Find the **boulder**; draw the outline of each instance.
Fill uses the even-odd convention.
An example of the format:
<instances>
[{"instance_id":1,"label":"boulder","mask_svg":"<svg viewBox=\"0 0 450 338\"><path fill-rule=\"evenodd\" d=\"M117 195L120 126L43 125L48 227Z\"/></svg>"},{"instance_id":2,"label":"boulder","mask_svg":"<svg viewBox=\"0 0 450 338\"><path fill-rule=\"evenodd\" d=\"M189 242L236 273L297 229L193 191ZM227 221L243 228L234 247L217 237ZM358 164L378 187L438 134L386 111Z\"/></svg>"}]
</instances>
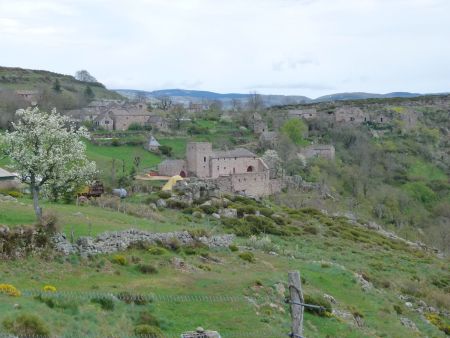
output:
<instances>
[{"instance_id":1,"label":"boulder","mask_svg":"<svg viewBox=\"0 0 450 338\"><path fill-rule=\"evenodd\" d=\"M158 199L156 202L157 207L162 208L168 207L167 206L167 202L163 199Z\"/></svg>"},{"instance_id":2,"label":"boulder","mask_svg":"<svg viewBox=\"0 0 450 338\"><path fill-rule=\"evenodd\" d=\"M219 212L220 216L227 218L237 218L237 209L229 208L225 208L227 209L220 209Z\"/></svg>"}]
</instances>

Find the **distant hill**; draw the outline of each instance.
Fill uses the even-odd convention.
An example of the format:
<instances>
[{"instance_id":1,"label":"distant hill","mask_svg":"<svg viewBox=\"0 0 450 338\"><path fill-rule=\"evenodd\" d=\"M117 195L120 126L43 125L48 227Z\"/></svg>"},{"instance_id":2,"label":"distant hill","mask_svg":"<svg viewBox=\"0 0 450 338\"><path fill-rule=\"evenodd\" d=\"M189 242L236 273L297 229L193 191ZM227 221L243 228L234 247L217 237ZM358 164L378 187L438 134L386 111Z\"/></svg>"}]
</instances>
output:
<instances>
[{"instance_id":1,"label":"distant hill","mask_svg":"<svg viewBox=\"0 0 450 338\"><path fill-rule=\"evenodd\" d=\"M144 91L128 89L116 89L115 91L120 94L131 99L135 98L138 95L144 95L149 99L156 99L163 96L171 97L173 101L179 103L200 102L204 100L217 100L222 102L225 107L229 106L232 100L237 100L246 101L252 94L234 93L225 93L225 94L207 91L188 90L180 89L166 89L154 91ZM263 101L266 106L273 106L291 104L317 103L322 102L348 100L360 100L376 98L409 98L422 96L427 94L403 92L395 92L384 94L357 92L351 92L347 93L338 93L324 96L314 99L309 98L305 96L266 95L261 95Z\"/></svg>"},{"instance_id":2,"label":"distant hill","mask_svg":"<svg viewBox=\"0 0 450 338\"><path fill-rule=\"evenodd\" d=\"M83 93L87 86L91 87L95 95L95 99L122 99L121 95L114 91L109 90L102 84L98 82L85 82L76 80L73 76L61 74L43 70L35 70L12 67L0 67L0 90L39 90L52 87L57 79L59 81L61 88L61 93L70 96L74 96L79 93Z\"/></svg>"},{"instance_id":3,"label":"distant hill","mask_svg":"<svg viewBox=\"0 0 450 338\"><path fill-rule=\"evenodd\" d=\"M149 91L145 91L126 89L116 89L115 91L120 94L131 99L135 98L138 95L144 95L149 99L156 99L160 97L167 96L171 97L174 102L186 104L190 102L198 103L196 102L215 100L221 101L224 105L226 107L231 105L232 100L246 101L252 94L234 93L225 93L225 94L206 91L189 90L179 89L167 89L148 92ZM285 104L290 104L309 103L313 101L309 98L304 96L266 95L261 95L262 98L265 105L270 106Z\"/></svg>"}]
</instances>

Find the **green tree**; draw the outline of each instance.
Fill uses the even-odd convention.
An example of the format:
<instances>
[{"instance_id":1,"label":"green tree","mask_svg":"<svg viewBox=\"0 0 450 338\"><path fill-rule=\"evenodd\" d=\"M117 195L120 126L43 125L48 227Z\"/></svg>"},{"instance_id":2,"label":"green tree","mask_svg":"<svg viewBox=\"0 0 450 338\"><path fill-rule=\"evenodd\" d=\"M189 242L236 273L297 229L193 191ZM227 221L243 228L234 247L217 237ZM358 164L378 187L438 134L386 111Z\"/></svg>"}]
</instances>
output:
<instances>
[{"instance_id":1,"label":"green tree","mask_svg":"<svg viewBox=\"0 0 450 338\"><path fill-rule=\"evenodd\" d=\"M301 120L299 119L291 119L287 121L286 121L281 128L281 133L288 137L294 144L299 145L303 143L304 141L304 135L306 134L307 128L306 124Z\"/></svg>"},{"instance_id":2,"label":"green tree","mask_svg":"<svg viewBox=\"0 0 450 338\"><path fill-rule=\"evenodd\" d=\"M61 87L60 83L58 79L55 79L53 86L53 90L58 93L62 92L61 91Z\"/></svg>"},{"instance_id":3,"label":"green tree","mask_svg":"<svg viewBox=\"0 0 450 338\"><path fill-rule=\"evenodd\" d=\"M85 97L89 100L90 100L94 99L95 95L95 94L91 87L89 86L90 85L86 86L84 93Z\"/></svg>"}]
</instances>

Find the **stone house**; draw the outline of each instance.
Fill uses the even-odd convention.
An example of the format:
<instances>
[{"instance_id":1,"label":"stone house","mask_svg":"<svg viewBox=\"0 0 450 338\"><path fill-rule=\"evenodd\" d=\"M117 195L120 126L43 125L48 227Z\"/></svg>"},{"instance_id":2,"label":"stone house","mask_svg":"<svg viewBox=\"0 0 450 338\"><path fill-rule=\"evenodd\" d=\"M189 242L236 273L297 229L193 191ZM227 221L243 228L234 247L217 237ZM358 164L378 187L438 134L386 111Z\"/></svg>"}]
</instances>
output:
<instances>
[{"instance_id":1,"label":"stone house","mask_svg":"<svg viewBox=\"0 0 450 338\"><path fill-rule=\"evenodd\" d=\"M370 119L369 115L359 108L357 107L340 107L335 110L334 115L334 119L336 123L350 123L359 124L365 122L370 121Z\"/></svg>"},{"instance_id":2,"label":"stone house","mask_svg":"<svg viewBox=\"0 0 450 338\"><path fill-rule=\"evenodd\" d=\"M15 93L25 101L29 103L33 106L37 105L40 92L36 90L17 90Z\"/></svg>"},{"instance_id":3,"label":"stone house","mask_svg":"<svg viewBox=\"0 0 450 338\"><path fill-rule=\"evenodd\" d=\"M3 189L7 189L16 188L19 186L19 182L15 174L11 173L8 171L2 168L0 168L0 188Z\"/></svg>"},{"instance_id":4,"label":"stone house","mask_svg":"<svg viewBox=\"0 0 450 338\"><path fill-rule=\"evenodd\" d=\"M312 119L317 118L318 114L316 108L307 108L305 109L301 109L289 110L288 113L288 117L291 118L310 119Z\"/></svg>"},{"instance_id":5,"label":"stone house","mask_svg":"<svg viewBox=\"0 0 450 338\"><path fill-rule=\"evenodd\" d=\"M334 160L335 156L335 147L332 145L323 145L317 144L315 145L311 145L301 149L298 154L298 156L303 158L307 160L308 159L316 157L319 157L331 160Z\"/></svg>"},{"instance_id":6,"label":"stone house","mask_svg":"<svg viewBox=\"0 0 450 338\"><path fill-rule=\"evenodd\" d=\"M249 123L251 128L255 134L260 134L264 132L268 131L268 127L266 122L262 119L261 115L257 112L256 112L254 113L253 113Z\"/></svg>"},{"instance_id":7,"label":"stone house","mask_svg":"<svg viewBox=\"0 0 450 338\"><path fill-rule=\"evenodd\" d=\"M174 160L162 162L158 168L160 175L169 176L176 174L185 174L207 180L212 180L219 185L221 192L240 193L255 197L269 195L279 191L275 191L271 188L278 186L270 183L269 169L262 159L247 149L239 148L228 151L213 151L211 142L191 142L187 144L186 161Z\"/></svg>"},{"instance_id":8,"label":"stone house","mask_svg":"<svg viewBox=\"0 0 450 338\"><path fill-rule=\"evenodd\" d=\"M259 147L265 149L274 149L277 145L279 140L279 136L277 132L271 131L266 131L261 134L259 138Z\"/></svg>"},{"instance_id":9,"label":"stone house","mask_svg":"<svg viewBox=\"0 0 450 338\"><path fill-rule=\"evenodd\" d=\"M96 117L94 118L93 123L94 127L112 131L113 130L115 130L115 117L110 110L100 114Z\"/></svg>"},{"instance_id":10,"label":"stone house","mask_svg":"<svg viewBox=\"0 0 450 338\"><path fill-rule=\"evenodd\" d=\"M160 144L154 137L155 136L151 135L146 145L145 144L145 149L149 150L150 151L157 151L161 145Z\"/></svg>"},{"instance_id":11,"label":"stone house","mask_svg":"<svg viewBox=\"0 0 450 338\"><path fill-rule=\"evenodd\" d=\"M152 128L152 129L164 132L166 132L170 130L169 123L167 119L159 115L151 115L148 119L148 123Z\"/></svg>"}]
</instances>

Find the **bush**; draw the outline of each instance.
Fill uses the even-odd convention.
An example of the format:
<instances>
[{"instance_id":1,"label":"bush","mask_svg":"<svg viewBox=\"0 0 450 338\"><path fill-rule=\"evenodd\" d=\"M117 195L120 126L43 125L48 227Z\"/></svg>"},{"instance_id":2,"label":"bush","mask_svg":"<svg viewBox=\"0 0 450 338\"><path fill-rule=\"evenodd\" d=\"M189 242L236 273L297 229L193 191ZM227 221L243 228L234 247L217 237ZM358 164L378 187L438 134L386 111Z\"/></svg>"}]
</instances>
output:
<instances>
[{"instance_id":1,"label":"bush","mask_svg":"<svg viewBox=\"0 0 450 338\"><path fill-rule=\"evenodd\" d=\"M403 313L402 307L399 305L397 304L396 303L393 307L396 313L400 315Z\"/></svg>"},{"instance_id":2,"label":"bush","mask_svg":"<svg viewBox=\"0 0 450 338\"><path fill-rule=\"evenodd\" d=\"M92 304L93 303L99 304L103 310L109 311L113 311L115 306L114 302L112 298L102 297L98 297L91 299Z\"/></svg>"},{"instance_id":3,"label":"bush","mask_svg":"<svg viewBox=\"0 0 450 338\"><path fill-rule=\"evenodd\" d=\"M172 156L172 147L165 145L160 145L162 146L158 146L160 147L158 148L160 152L164 155L168 156Z\"/></svg>"},{"instance_id":4,"label":"bush","mask_svg":"<svg viewBox=\"0 0 450 338\"><path fill-rule=\"evenodd\" d=\"M73 314L77 314L79 312L78 305L79 305L76 301L69 299L65 299L60 297L56 297L48 296L41 294L35 297L34 298L34 299L41 302L45 304L50 308L54 309L57 308L61 309L68 310Z\"/></svg>"},{"instance_id":5,"label":"bush","mask_svg":"<svg viewBox=\"0 0 450 338\"><path fill-rule=\"evenodd\" d=\"M122 265L126 265L127 264L127 260L125 256L121 255L116 255L112 258L112 262L116 264Z\"/></svg>"},{"instance_id":6,"label":"bush","mask_svg":"<svg viewBox=\"0 0 450 338\"><path fill-rule=\"evenodd\" d=\"M237 210L238 217L243 217L244 215L245 214L250 215L254 215L256 212L256 208L252 206L240 206L242 207L238 207Z\"/></svg>"},{"instance_id":7,"label":"bush","mask_svg":"<svg viewBox=\"0 0 450 338\"><path fill-rule=\"evenodd\" d=\"M210 205L201 205L200 208L203 212L210 215L217 212L217 207Z\"/></svg>"},{"instance_id":8,"label":"bush","mask_svg":"<svg viewBox=\"0 0 450 338\"><path fill-rule=\"evenodd\" d=\"M163 338L164 336L163 332L157 327L149 325L143 324L141 325L137 325L134 330L134 334L138 336L143 336L149 338Z\"/></svg>"},{"instance_id":9,"label":"bush","mask_svg":"<svg viewBox=\"0 0 450 338\"><path fill-rule=\"evenodd\" d=\"M23 196L23 195L20 191L14 190L6 190L8 191L3 191L0 193L8 195L15 198L19 198Z\"/></svg>"},{"instance_id":10,"label":"bush","mask_svg":"<svg viewBox=\"0 0 450 338\"><path fill-rule=\"evenodd\" d=\"M120 141L118 140L120 139L115 138L111 141L111 145L115 147L117 147L121 145Z\"/></svg>"},{"instance_id":11,"label":"bush","mask_svg":"<svg viewBox=\"0 0 450 338\"><path fill-rule=\"evenodd\" d=\"M156 203L157 201L160 197L157 195L151 194L153 195L149 195L145 200L146 205L147 204Z\"/></svg>"},{"instance_id":12,"label":"bush","mask_svg":"<svg viewBox=\"0 0 450 338\"><path fill-rule=\"evenodd\" d=\"M235 252L239 251L239 250L238 246L234 245L235 244L230 244L229 247L230 251Z\"/></svg>"},{"instance_id":13,"label":"bush","mask_svg":"<svg viewBox=\"0 0 450 338\"><path fill-rule=\"evenodd\" d=\"M189 135L202 135L209 134L209 130L208 128L195 125L191 125L193 126L188 127L187 131Z\"/></svg>"},{"instance_id":14,"label":"bush","mask_svg":"<svg viewBox=\"0 0 450 338\"><path fill-rule=\"evenodd\" d=\"M45 232L49 234L53 234L60 231L60 225L59 221L58 216L56 213L49 211L51 212L45 212L42 216L37 227L40 228Z\"/></svg>"},{"instance_id":15,"label":"bush","mask_svg":"<svg viewBox=\"0 0 450 338\"><path fill-rule=\"evenodd\" d=\"M189 207L189 204L186 202L180 200L174 199L168 199L167 201L167 205L169 208L176 209L185 209Z\"/></svg>"},{"instance_id":16,"label":"bush","mask_svg":"<svg viewBox=\"0 0 450 338\"><path fill-rule=\"evenodd\" d=\"M138 264L138 269L141 273L146 274L156 274L158 271L156 267L152 265L148 264L140 264L139 266Z\"/></svg>"},{"instance_id":17,"label":"bush","mask_svg":"<svg viewBox=\"0 0 450 338\"><path fill-rule=\"evenodd\" d=\"M150 254L155 255L163 255L167 253L167 251L166 249L161 247L156 246L154 247L150 247L148 250Z\"/></svg>"},{"instance_id":18,"label":"bush","mask_svg":"<svg viewBox=\"0 0 450 338\"><path fill-rule=\"evenodd\" d=\"M151 313L147 310L143 310L145 311L140 312L139 316L137 320L137 324L144 325L148 325L156 327L160 327L160 323L158 319Z\"/></svg>"},{"instance_id":19,"label":"bush","mask_svg":"<svg viewBox=\"0 0 450 338\"><path fill-rule=\"evenodd\" d=\"M272 209L268 208L263 208L259 209L260 212L263 216L268 217L272 216L274 213L274 211Z\"/></svg>"},{"instance_id":20,"label":"bush","mask_svg":"<svg viewBox=\"0 0 450 338\"><path fill-rule=\"evenodd\" d=\"M134 301L134 304L139 305L144 305L148 303L148 299L145 298L147 297L140 295L134 295L126 291L124 291L117 294L117 298L121 301L127 304L132 304Z\"/></svg>"},{"instance_id":21,"label":"bush","mask_svg":"<svg viewBox=\"0 0 450 338\"><path fill-rule=\"evenodd\" d=\"M167 241L166 246L167 248L173 251L178 251L180 249L181 245L181 243L177 238L173 237Z\"/></svg>"},{"instance_id":22,"label":"bush","mask_svg":"<svg viewBox=\"0 0 450 338\"><path fill-rule=\"evenodd\" d=\"M331 303L322 296L316 295L315 296L311 295L305 295L304 298L304 303L323 307L323 309L319 309L315 308L305 307L305 311L315 314L319 316L327 317L332 312L332 308Z\"/></svg>"},{"instance_id":23,"label":"bush","mask_svg":"<svg viewBox=\"0 0 450 338\"><path fill-rule=\"evenodd\" d=\"M167 199L171 197L172 195L170 191L164 191L162 190L158 192L158 196L162 199Z\"/></svg>"},{"instance_id":24,"label":"bush","mask_svg":"<svg viewBox=\"0 0 450 338\"><path fill-rule=\"evenodd\" d=\"M9 296L15 297L19 297L21 294L21 293L17 288L10 284L0 284L0 294L5 294Z\"/></svg>"},{"instance_id":25,"label":"bush","mask_svg":"<svg viewBox=\"0 0 450 338\"><path fill-rule=\"evenodd\" d=\"M248 252L243 252L238 255L240 258L250 263L254 263L255 261L254 253L246 251Z\"/></svg>"},{"instance_id":26,"label":"bush","mask_svg":"<svg viewBox=\"0 0 450 338\"><path fill-rule=\"evenodd\" d=\"M36 316L31 314L22 314L17 317L13 319L5 319L3 322L3 326L6 331L10 333L18 336L27 337L31 337L36 336L45 337L50 336L50 331L43 320Z\"/></svg>"}]
</instances>

